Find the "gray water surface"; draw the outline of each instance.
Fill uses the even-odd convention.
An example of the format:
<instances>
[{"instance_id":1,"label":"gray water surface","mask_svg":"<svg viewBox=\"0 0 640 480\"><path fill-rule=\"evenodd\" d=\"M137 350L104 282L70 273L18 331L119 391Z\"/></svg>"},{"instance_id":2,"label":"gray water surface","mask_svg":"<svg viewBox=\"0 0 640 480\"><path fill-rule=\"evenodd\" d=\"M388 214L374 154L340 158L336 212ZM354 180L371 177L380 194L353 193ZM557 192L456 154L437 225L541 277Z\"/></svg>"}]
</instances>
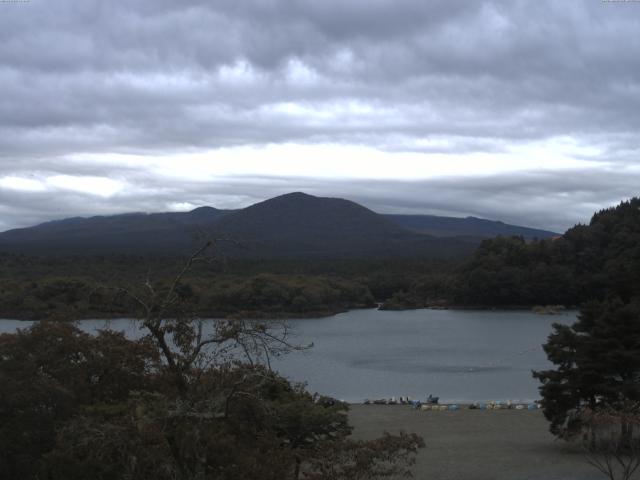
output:
<instances>
[{"instance_id":1,"label":"gray water surface","mask_svg":"<svg viewBox=\"0 0 640 480\"><path fill-rule=\"evenodd\" d=\"M307 351L293 353L273 361L274 368L293 381L306 381L310 390L352 402L400 395L423 399L429 393L440 396L442 400L459 402L499 400L530 401L538 398L538 384L531 376L531 371L551 367L541 347L551 331L551 323L573 323L576 318L575 312L557 316L537 315L527 311L424 310L398 311L356 310L324 318L292 320L288 322L294 333L294 341L300 344L314 343L314 347ZM138 337L140 332L135 322L127 319L109 320L90 320L79 322L84 331L106 328L126 331L129 337ZM30 323L0 319L0 332L11 332Z\"/></svg>"},{"instance_id":2,"label":"gray water surface","mask_svg":"<svg viewBox=\"0 0 640 480\"><path fill-rule=\"evenodd\" d=\"M291 325L301 341L314 341L314 347L311 351L286 358L275 366L280 372L294 380L307 380L310 390L329 394L350 401L407 395L420 399L431 393L449 401L528 400L538 399L538 384L531 376L531 371L551 367L541 347L551 332L551 323L573 323L576 317L574 312L560 316L543 316L521 311L418 310L397 312L369 310L359 310L321 319L292 321Z\"/></svg>"}]
</instances>

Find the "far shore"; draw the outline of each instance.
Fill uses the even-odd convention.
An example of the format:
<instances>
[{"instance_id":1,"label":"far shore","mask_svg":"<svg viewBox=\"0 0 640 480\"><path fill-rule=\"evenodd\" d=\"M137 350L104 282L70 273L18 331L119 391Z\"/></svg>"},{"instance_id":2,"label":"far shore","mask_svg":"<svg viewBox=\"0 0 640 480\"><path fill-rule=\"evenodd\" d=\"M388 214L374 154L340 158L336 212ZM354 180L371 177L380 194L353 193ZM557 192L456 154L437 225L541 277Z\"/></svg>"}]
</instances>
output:
<instances>
[{"instance_id":1,"label":"far shore","mask_svg":"<svg viewBox=\"0 0 640 480\"><path fill-rule=\"evenodd\" d=\"M464 408L457 411L420 411L405 405L354 405L350 406L349 419L354 428L353 437L357 439L370 439L379 436L384 432L397 433L401 431L417 433L424 438L427 447L419 451L413 473L415 479L464 480L601 480L604 476L588 464L579 446L557 440L548 432L548 423L540 410L472 410Z\"/></svg>"},{"instance_id":2,"label":"far shore","mask_svg":"<svg viewBox=\"0 0 640 480\"><path fill-rule=\"evenodd\" d=\"M357 308L348 309L340 308L342 309L324 310L305 312L263 312L243 311L231 313L227 312L201 312L197 318L204 319L227 319L240 318L252 320L276 320L299 319L325 318L349 311L359 309ZM5 313L0 320L36 321L43 320L57 320L72 321L95 320L112 320L126 318L136 318L136 315L132 313L121 312L115 313L93 312L69 318L62 318L62 315L54 316L50 316L46 314L41 316L31 312L24 313L16 312L7 314Z\"/></svg>"},{"instance_id":3,"label":"far shore","mask_svg":"<svg viewBox=\"0 0 640 480\"><path fill-rule=\"evenodd\" d=\"M577 311L577 307L567 307L557 311L549 310L536 311L537 306L467 306L454 305L450 306L426 306L397 309L388 309L372 307L363 307L341 308L303 312L291 312L287 311L267 312L248 311L230 312L198 312L199 319L226 319L241 318L251 320L277 320L325 318L356 310L390 311L439 310L466 311L491 311L530 312L542 315L566 315L573 314ZM73 316L69 314L70 319L60 315L51 316L47 314L40 315L34 312L6 312L0 315L0 321L8 320L17 321L37 321L44 320L67 321L100 320L113 320L125 318L136 318L133 313L119 312L115 313L109 312L90 312L85 314Z\"/></svg>"}]
</instances>

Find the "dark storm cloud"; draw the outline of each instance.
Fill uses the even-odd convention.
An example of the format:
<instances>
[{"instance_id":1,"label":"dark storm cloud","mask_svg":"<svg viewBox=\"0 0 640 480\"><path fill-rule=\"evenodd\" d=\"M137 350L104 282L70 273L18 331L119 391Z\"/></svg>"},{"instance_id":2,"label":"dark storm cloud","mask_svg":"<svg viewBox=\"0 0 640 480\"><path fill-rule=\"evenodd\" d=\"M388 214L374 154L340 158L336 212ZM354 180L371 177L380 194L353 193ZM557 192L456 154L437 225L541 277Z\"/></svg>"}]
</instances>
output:
<instances>
[{"instance_id":1,"label":"dark storm cloud","mask_svg":"<svg viewBox=\"0 0 640 480\"><path fill-rule=\"evenodd\" d=\"M55 2L32 0L28 3L0 3L0 177L42 178L58 175L106 177L125 182L123 190L106 198L46 186L27 192L0 187L0 229L73 214L166 209L168 205L212 203L217 206L239 206L293 189L353 198L379 210L476 215L559 229L585 218L592 210L637 193L640 172L629 168L638 163L637 133L640 129L640 3L624 2L350 0L300 1L205 1L143 0L107 2L59 0ZM455 154L492 153L561 136L594 153L575 154L607 165L570 172L526 172L405 182L400 189L394 181L327 181L287 178L261 180L227 177L213 185L163 178L134 165L78 162L77 155L123 153L154 155L250 144L313 143L364 144L383 150ZM292 114L290 109L301 108L309 114ZM441 140L434 145L423 140Z\"/></svg>"}]
</instances>

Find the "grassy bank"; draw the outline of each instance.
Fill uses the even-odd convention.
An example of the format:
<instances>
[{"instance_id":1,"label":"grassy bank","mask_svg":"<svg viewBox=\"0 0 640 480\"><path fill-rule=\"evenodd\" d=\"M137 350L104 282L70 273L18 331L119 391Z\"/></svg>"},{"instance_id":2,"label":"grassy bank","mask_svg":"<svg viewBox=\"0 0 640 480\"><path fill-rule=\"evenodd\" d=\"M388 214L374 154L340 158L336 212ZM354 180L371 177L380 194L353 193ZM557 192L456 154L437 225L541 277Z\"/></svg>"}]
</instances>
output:
<instances>
[{"instance_id":1,"label":"grassy bank","mask_svg":"<svg viewBox=\"0 0 640 480\"><path fill-rule=\"evenodd\" d=\"M356 438L369 439L378 436L385 431L392 433L402 430L419 434L425 439L427 448L420 450L414 470L414 478L441 480L595 480L603 478L594 468L588 465L580 449L556 440L548 431L548 424L540 411L505 410L487 411L462 409L454 412L442 411L435 412L415 410L407 406L352 405L349 414Z\"/></svg>"}]
</instances>

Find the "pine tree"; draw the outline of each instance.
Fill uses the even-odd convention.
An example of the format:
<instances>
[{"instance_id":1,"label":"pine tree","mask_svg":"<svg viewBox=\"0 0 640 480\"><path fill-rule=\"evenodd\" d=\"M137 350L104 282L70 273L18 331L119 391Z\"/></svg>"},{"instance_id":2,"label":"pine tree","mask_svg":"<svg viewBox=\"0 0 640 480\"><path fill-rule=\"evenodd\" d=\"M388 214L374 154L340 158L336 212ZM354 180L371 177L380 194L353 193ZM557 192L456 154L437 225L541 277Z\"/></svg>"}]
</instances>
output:
<instances>
[{"instance_id":1,"label":"pine tree","mask_svg":"<svg viewBox=\"0 0 640 480\"><path fill-rule=\"evenodd\" d=\"M580 430L582 413L588 409L615 408L626 403L640 401L640 298L625 303L618 298L611 298L601 302L589 302L581 309L578 321L571 326L555 324L554 330L544 347L550 361L555 365L557 369L534 372L534 376L542 382L540 389L543 400L544 414L551 423L551 432L559 436L570 436Z\"/></svg>"}]
</instances>

